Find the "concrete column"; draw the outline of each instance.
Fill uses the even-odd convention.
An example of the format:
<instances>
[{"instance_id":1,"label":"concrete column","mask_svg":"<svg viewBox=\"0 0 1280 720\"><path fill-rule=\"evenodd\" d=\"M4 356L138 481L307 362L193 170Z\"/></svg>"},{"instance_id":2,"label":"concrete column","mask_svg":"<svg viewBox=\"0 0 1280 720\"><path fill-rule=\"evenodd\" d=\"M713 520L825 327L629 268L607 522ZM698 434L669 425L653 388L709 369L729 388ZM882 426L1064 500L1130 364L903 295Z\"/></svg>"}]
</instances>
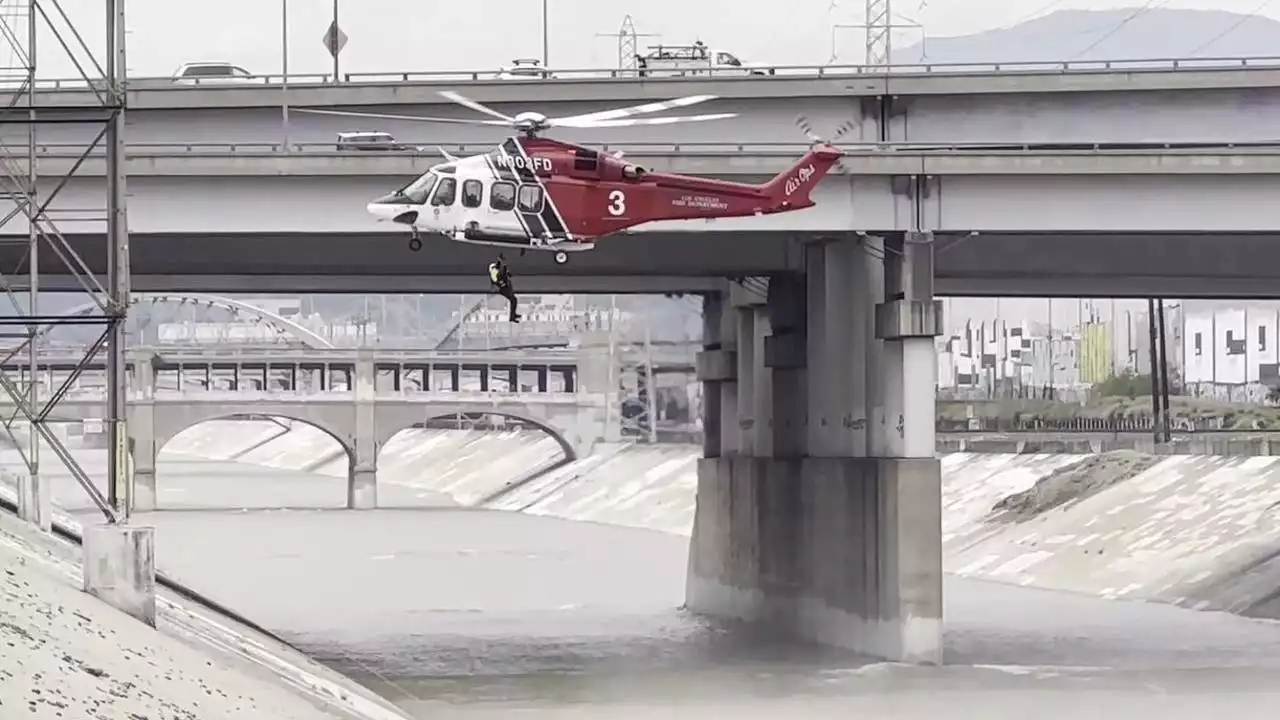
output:
<instances>
[{"instance_id":1,"label":"concrete column","mask_svg":"<svg viewBox=\"0 0 1280 720\"><path fill-rule=\"evenodd\" d=\"M860 311L863 335L866 339L864 349L860 354L866 391L865 402L867 413L867 456L882 456L886 440L885 429L885 390L882 379L884 362L884 344L875 333L875 307L884 298L886 254L884 239L874 236L863 236L859 238L863 253Z\"/></svg>"},{"instance_id":2,"label":"concrete column","mask_svg":"<svg viewBox=\"0 0 1280 720\"><path fill-rule=\"evenodd\" d=\"M377 505L377 457L379 449L377 441L376 416L376 375L373 353L363 348L358 355L352 381L355 403L354 434L349 448L350 458L347 507L351 509L375 509Z\"/></svg>"},{"instance_id":3,"label":"concrete column","mask_svg":"<svg viewBox=\"0 0 1280 720\"><path fill-rule=\"evenodd\" d=\"M808 395L806 359L807 341L805 310L807 297L803 276L782 275L771 278L767 310L769 335L763 339L763 364L769 373L770 420L767 444L768 455L777 458L799 458L805 455L808 410L806 406Z\"/></svg>"},{"instance_id":4,"label":"concrete column","mask_svg":"<svg viewBox=\"0 0 1280 720\"><path fill-rule=\"evenodd\" d=\"M132 497L132 512L144 512L157 510L157 488L156 465L160 442L156 438L155 417L155 390L156 386L154 366L144 358L140 357L133 364L132 384L134 397L127 410L127 426L130 450L132 492L128 495Z\"/></svg>"},{"instance_id":5,"label":"concrete column","mask_svg":"<svg viewBox=\"0 0 1280 720\"><path fill-rule=\"evenodd\" d=\"M940 663L942 648L941 470L936 455L936 358L934 338L942 332L942 305L933 296L932 238L923 233L909 233L885 238L884 302L876 307L876 337L883 340L884 440L878 475L881 520L878 540L881 545L878 595L885 624L880 643L910 661Z\"/></svg>"},{"instance_id":6,"label":"concrete column","mask_svg":"<svg viewBox=\"0 0 1280 720\"><path fill-rule=\"evenodd\" d=\"M866 455L868 446L868 386L864 362L872 341L872 301L868 299L866 285L870 259L859 237L847 237L810 248L807 255L808 375L807 395L810 406L808 454L817 457L854 457Z\"/></svg>"},{"instance_id":7,"label":"concrete column","mask_svg":"<svg viewBox=\"0 0 1280 720\"><path fill-rule=\"evenodd\" d=\"M703 389L702 414L703 458L716 458L722 455L722 394L724 385L736 383L736 358L734 350L725 348L722 328L726 311L726 299L722 293L709 293L703 296L703 348L696 358L697 375Z\"/></svg>"},{"instance_id":8,"label":"concrete column","mask_svg":"<svg viewBox=\"0 0 1280 720\"><path fill-rule=\"evenodd\" d=\"M736 308L734 315L737 325L737 410L736 425L740 440L739 453L745 456L756 456L756 412L758 408L756 402L757 390L757 355L762 355L762 351L757 353L756 309L753 305Z\"/></svg>"},{"instance_id":9,"label":"concrete column","mask_svg":"<svg viewBox=\"0 0 1280 720\"><path fill-rule=\"evenodd\" d=\"M937 372L935 338L942 333L942 303L933 298L932 239L922 233L909 233L886 239L885 289L884 302L876 307L876 337L884 341L884 360L881 373L885 412L884 423L885 442L881 456L896 458L934 458L936 451L936 382Z\"/></svg>"},{"instance_id":10,"label":"concrete column","mask_svg":"<svg viewBox=\"0 0 1280 720\"><path fill-rule=\"evenodd\" d=\"M596 332L583 336L579 350L575 391L600 397L603 414L598 423L599 432L594 433L599 440L606 442L620 442L622 437L621 403L619 371L621 366L616 360L614 339L606 332Z\"/></svg>"},{"instance_id":11,"label":"concrete column","mask_svg":"<svg viewBox=\"0 0 1280 720\"><path fill-rule=\"evenodd\" d=\"M920 360L915 344L900 353L900 336L876 332L883 329L884 270L880 259L886 252L878 238L847 239L808 250L805 290L771 281L768 319L773 331L763 344L770 375L771 458L726 453L701 460L686 599L689 609L716 616L770 624L797 637L894 660L934 664L941 661L941 534L940 467L931 453L917 457L878 457L876 451L888 441L867 416L918 415L927 397L932 422L933 375L924 378L925 393L911 374ZM802 396L787 389L798 382L808 407L807 457L782 451L781 419L797 409L786 400ZM805 324L787 319L803 296ZM741 347L737 363L741 388L749 380ZM913 449L919 441L914 429L903 434ZM795 338L797 325L806 328L804 340ZM897 380L886 388L889 367ZM756 315L748 323L756 337ZM808 357L796 357L803 346ZM894 344L882 355L881 345Z\"/></svg>"},{"instance_id":12,"label":"concrete column","mask_svg":"<svg viewBox=\"0 0 1280 720\"><path fill-rule=\"evenodd\" d=\"M826 296L826 264L828 258L825 245L815 243L805 247L805 300L806 322L804 353L807 370L805 388L805 418L806 446L808 454L819 455L829 453L834 445L832 438L835 403L826 385L834 358L825 351L828 307Z\"/></svg>"},{"instance_id":13,"label":"concrete column","mask_svg":"<svg viewBox=\"0 0 1280 720\"><path fill-rule=\"evenodd\" d=\"M718 316L719 350L711 357L699 361L699 370L714 368L722 379L719 384L720 406L720 456L730 456L742 453L744 445L738 414L740 383L738 353L738 323L731 297L724 296Z\"/></svg>"},{"instance_id":14,"label":"concrete column","mask_svg":"<svg viewBox=\"0 0 1280 720\"><path fill-rule=\"evenodd\" d=\"M83 590L154 628L156 624L155 563L154 554L154 529L150 527L114 524L83 527Z\"/></svg>"}]
</instances>

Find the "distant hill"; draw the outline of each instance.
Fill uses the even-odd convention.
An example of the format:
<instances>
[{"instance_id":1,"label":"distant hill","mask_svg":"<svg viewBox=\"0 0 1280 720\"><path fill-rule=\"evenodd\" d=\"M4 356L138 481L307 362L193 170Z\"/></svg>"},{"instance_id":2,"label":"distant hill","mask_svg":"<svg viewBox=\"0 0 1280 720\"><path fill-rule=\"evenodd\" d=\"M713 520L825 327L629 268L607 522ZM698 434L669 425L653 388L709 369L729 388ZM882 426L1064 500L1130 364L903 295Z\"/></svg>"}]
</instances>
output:
<instances>
[{"instance_id":1,"label":"distant hill","mask_svg":"<svg viewBox=\"0 0 1280 720\"><path fill-rule=\"evenodd\" d=\"M1280 22L1264 17L1219 11L1160 9L1136 14L1136 7L1104 11L1060 11L1013 26L964 36L927 38L924 42L902 48L893 53L894 62L903 64L938 63L1049 62L1071 60L1114 60L1199 57L1203 58L1280 56ZM1238 23L1237 27L1208 46L1203 45Z\"/></svg>"}]
</instances>

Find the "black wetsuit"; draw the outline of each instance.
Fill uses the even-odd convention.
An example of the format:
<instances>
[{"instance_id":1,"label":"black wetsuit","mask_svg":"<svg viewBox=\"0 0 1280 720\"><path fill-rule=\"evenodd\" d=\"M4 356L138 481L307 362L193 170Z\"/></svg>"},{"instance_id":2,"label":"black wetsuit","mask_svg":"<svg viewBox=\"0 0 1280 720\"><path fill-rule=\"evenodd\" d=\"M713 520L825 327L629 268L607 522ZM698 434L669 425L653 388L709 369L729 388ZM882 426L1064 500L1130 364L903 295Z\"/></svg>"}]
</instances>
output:
<instances>
[{"instance_id":1,"label":"black wetsuit","mask_svg":"<svg viewBox=\"0 0 1280 720\"><path fill-rule=\"evenodd\" d=\"M518 300L513 288L509 271L501 260L491 262L488 269L490 281L500 295L506 298L509 303L509 322L520 322L520 316L518 312Z\"/></svg>"}]
</instances>

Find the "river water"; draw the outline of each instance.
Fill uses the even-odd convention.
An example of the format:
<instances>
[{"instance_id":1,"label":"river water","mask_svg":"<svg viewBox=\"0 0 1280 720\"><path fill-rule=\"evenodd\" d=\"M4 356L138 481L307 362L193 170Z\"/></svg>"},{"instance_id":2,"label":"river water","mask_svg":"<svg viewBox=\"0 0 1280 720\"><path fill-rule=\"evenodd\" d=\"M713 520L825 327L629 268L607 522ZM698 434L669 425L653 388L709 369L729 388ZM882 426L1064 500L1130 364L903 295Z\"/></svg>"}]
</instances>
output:
<instances>
[{"instance_id":1,"label":"river water","mask_svg":"<svg viewBox=\"0 0 1280 720\"><path fill-rule=\"evenodd\" d=\"M228 491L260 487L270 503L290 504L284 494L334 479L220 463L186 462L164 464L161 479L190 509L139 516L158 527L158 563L165 572L232 607L296 645L373 688L417 718L844 718L1026 718L1116 717L1156 712L1164 719L1228 714L1233 718L1275 718L1280 702L1280 625L1230 616L954 579L946 584L946 666L919 668L880 663L843 653L787 644L744 628L712 624L681 610L688 540L649 531L514 514L466 510L200 510Z\"/></svg>"}]
</instances>

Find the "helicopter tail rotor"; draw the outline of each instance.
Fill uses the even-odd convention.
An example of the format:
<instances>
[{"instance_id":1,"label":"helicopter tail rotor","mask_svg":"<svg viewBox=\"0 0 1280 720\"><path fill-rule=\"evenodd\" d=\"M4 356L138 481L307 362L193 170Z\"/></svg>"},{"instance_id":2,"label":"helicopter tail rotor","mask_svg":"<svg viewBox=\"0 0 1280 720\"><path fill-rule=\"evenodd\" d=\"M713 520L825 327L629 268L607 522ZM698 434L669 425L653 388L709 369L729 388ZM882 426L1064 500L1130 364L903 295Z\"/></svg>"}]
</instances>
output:
<instances>
[{"instance_id":1,"label":"helicopter tail rotor","mask_svg":"<svg viewBox=\"0 0 1280 720\"><path fill-rule=\"evenodd\" d=\"M859 124L851 120L847 120L837 127L835 131L829 139L825 139L817 134L806 116L798 115L795 122L796 125L813 146L824 145L833 145L850 132L858 128ZM843 174L849 172L841 160L837 160L832 168Z\"/></svg>"}]
</instances>

